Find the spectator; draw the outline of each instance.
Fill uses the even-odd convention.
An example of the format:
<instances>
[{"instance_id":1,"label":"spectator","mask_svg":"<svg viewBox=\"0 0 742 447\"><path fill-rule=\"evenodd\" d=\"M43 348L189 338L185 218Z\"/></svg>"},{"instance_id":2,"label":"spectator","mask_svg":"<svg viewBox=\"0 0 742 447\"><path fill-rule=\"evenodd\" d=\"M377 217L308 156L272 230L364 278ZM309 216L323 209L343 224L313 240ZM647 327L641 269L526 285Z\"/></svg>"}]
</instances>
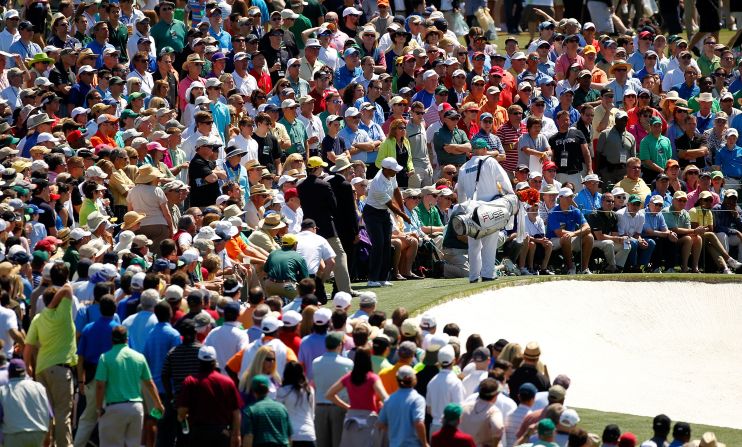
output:
<instances>
[{"instance_id":1,"label":"spectator","mask_svg":"<svg viewBox=\"0 0 742 447\"><path fill-rule=\"evenodd\" d=\"M398 386L398 391L394 392L387 400L379 415L379 430L385 432L390 445L427 446L427 436L425 426L425 399L415 390L416 376L412 368L406 364L398 369L395 375Z\"/></svg>"},{"instance_id":2,"label":"spectator","mask_svg":"<svg viewBox=\"0 0 742 447\"><path fill-rule=\"evenodd\" d=\"M51 424L53 416L45 387L38 382L26 379L26 364L20 359L11 359L7 368L9 382L0 389L0 405L3 410L3 432L4 443L8 445L43 445L44 439Z\"/></svg>"}]
</instances>

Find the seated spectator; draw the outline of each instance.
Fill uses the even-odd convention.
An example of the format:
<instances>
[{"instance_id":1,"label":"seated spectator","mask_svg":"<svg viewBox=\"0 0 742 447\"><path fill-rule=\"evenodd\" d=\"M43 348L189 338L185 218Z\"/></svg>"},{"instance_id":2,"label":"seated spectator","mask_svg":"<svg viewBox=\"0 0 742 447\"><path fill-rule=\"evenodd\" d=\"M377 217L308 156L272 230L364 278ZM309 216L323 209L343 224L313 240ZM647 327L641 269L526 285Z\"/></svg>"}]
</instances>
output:
<instances>
[{"instance_id":1,"label":"seated spectator","mask_svg":"<svg viewBox=\"0 0 742 447\"><path fill-rule=\"evenodd\" d=\"M673 196L673 200L671 206L662 209L662 211L668 228L679 236L679 243L676 245L680 252L680 258L681 272L685 273L689 271L693 273L700 273L698 267L701 254L701 238L696 230L691 228L690 217L685 207L688 201L687 194L683 191L676 191Z\"/></svg>"},{"instance_id":2,"label":"seated spectator","mask_svg":"<svg viewBox=\"0 0 742 447\"><path fill-rule=\"evenodd\" d=\"M574 193L568 188L562 188L559 192L558 204L550 211L547 223L547 230L546 235L552 242L554 249L560 249L565 259L568 274L572 275L576 273L576 269L573 259L573 252L581 253L581 274L592 274L589 268L589 262L593 246L594 238L590 231L590 227L581 212L572 205Z\"/></svg>"},{"instance_id":3,"label":"seated spectator","mask_svg":"<svg viewBox=\"0 0 742 447\"><path fill-rule=\"evenodd\" d=\"M656 244L654 240L641 238L645 220L643 207L643 202L637 195L631 194L628 199L628 203L627 207L620 210L616 213L618 218L618 235L627 237L631 247L628 257L627 264L623 270L627 272L637 272L647 268Z\"/></svg>"}]
</instances>

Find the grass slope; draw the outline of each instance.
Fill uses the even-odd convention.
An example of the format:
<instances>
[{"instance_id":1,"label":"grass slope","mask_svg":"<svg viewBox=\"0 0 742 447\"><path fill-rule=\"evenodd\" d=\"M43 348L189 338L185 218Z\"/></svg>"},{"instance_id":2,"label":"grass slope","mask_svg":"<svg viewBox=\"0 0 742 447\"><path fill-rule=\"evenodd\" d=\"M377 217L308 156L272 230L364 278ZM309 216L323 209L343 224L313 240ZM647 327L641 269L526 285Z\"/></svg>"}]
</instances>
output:
<instances>
[{"instance_id":1,"label":"grass slope","mask_svg":"<svg viewBox=\"0 0 742 447\"><path fill-rule=\"evenodd\" d=\"M710 283L733 282L742 283L742 276L735 276L716 274L617 274L619 275L563 276L503 277L493 282L469 284L466 279L444 279L395 282L393 287L374 289L379 299L378 308L390 314L396 307L403 306L412 314L420 314L426 309L446 301L478 293L485 290L524 285L547 281L574 279L590 281L693 281ZM622 431L630 431L636 434L640 442L651 437L652 418L628 414L605 412L592 409L580 408L581 426L590 432L601 434L604 427L610 423L618 424ZM694 439L699 438L704 431L713 431L719 440L730 446L742 446L742 430L693 424ZM354 290L365 290L365 284L354 284ZM672 409L668 408L665 413L672 418Z\"/></svg>"}]
</instances>

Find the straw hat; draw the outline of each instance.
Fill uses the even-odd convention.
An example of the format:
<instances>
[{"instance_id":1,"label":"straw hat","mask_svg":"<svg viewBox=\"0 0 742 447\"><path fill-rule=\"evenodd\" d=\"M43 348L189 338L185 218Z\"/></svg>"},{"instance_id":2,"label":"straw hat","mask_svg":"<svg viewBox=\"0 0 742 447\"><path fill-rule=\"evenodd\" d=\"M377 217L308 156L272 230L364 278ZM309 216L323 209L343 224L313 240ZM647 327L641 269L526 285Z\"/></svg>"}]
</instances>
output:
<instances>
[{"instance_id":1,"label":"straw hat","mask_svg":"<svg viewBox=\"0 0 742 447\"><path fill-rule=\"evenodd\" d=\"M286 227L286 225L281 219L281 215L274 213L267 216L259 222L259 227L262 229L268 229L266 230L275 229L280 229Z\"/></svg>"},{"instance_id":2,"label":"straw hat","mask_svg":"<svg viewBox=\"0 0 742 447\"><path fill-rule=\"evenodd\" d=\"M236 205L233 204L228 206L222 211L223 219L228 219L232 217L238 217L244 215L246 212L242 210Z\"/></svg>"},{"instance_id":3,"label":"straw hat","mask_svg":"<svg viewBox=\"0 0 742 447\"><path fill-rule=\"evenodd\" d=\"M613 75L615 70L615 69L620 68L622 67L627 69L627 71L632 69L634 67L631 65L624 60L620 60L620 59L615 61L609 70L609 74Z\"/></svg>"},{"instance_id":4,"label":"straw hat","mask_svg":"<svg viewBox=\"0 0 742 447\"><path fill-rule=\"evenodd\" d=\"M148 184L155 180L163 177L163 174L152 165L145 165L140 167L135 181L136 184Z\"/></svg>"},{"instance_id":5,"label":"straw hat","mask_svg":"<svg viewBox=\"0 0 742 447\"><path fill-rule=\"evenodd\" d=\"M540 347L537 342L529 342L526 346L525 350L523 355L524 359L531 360L538 360L541 354Z\"/></svg>"},{"instance_id":6,"label":"straw hat","mask_svg":"<svg viewBox=\"0 0 742 447\"><path fill-rule=\"evenodd\" d=\"M668 92L667 92L664 98L659 102L660 108L664 109L666 101L670 100L671 101L677 101L680 99L679 95L677 91L672 90Z\"/></svg>"},{"instance_id":7,"label":"straw hat","mask_svg":"<svg viewBox=\"0 0 742 447\"><path fill-rule=\"evenodd\" d=\"M145 217L146 219L146 214L135 212L137 211L130 211L125 214L123 219L122 230L129 230L137 224L141 222Z\"/></svg>"},{"instance_id":8,"label":"straw hat","mask_svg":"<svg viewBox=\"0 0 742 447\"><path fill-rule=\"evenodd\" d=\"M132 245L135 235L132 231L126 230L119 233L119 239L118 243L114 246L113 251L118 253L120 251L126 249L130 249Z\"/></svg>"},{"instance_id":9,"label":"straw hat","mask_svg":"<svg viewBox=\"0 0 742 447\"><path fill-rule=\"evenodd\" d=\"M256 195L269 195L270 193L267 189L263 184L259 183L260 184L253 185L250 189L250 194L251 196Z\"/></svg>"},{"instance_id":10,"label":"straw hat","mask_svg":"<svg viewBox=\"0 0 742 447\"><path fill-rule=\"evenodd\" d=\"M726 447L726 444L717 441L715 434L712 432L705 432L698 443L698 447Z\"/></svg>"},{"instance_id":11,"label":"straw hat","mask_svg":"<svg viewBox=\"0 0 742 447\"><path fill-rule=\"evenodd\" d=\"M330 168L329 170L334 173L343 171L344 170L352 167L352 165L350 161L347 157L341 156L336 158L335 165Z\"/></svg>"},{"instance_id":12,"label":"straw hat","mask_svg":"<svg viewBox=\"0 0 742 447\"><path fill-rule=\"evenodd\" d=\"M191 63L202 63L200 64L206 63L200 57L197 53L195 53L188 56L186 61L183 65L183 70L188 70Z\"/></svg>"}]
</instances>

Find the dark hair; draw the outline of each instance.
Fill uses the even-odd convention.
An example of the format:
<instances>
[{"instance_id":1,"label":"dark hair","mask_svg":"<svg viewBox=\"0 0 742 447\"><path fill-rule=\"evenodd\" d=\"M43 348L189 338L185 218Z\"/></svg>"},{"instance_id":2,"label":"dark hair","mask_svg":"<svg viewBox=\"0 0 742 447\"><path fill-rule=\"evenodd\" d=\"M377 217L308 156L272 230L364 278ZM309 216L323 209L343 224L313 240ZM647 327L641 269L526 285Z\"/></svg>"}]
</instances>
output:
<instances>
[{"instance_id":1,"label":"dark hair","mask_svg":"<svg viewBox=\"0 0 742 447\"><path fill-rule=\"evenodd\" d=\"M188 284L188 277L186 273L182 272L177 272L170 276L170 284L173 285L177 285L185 289Z\"/></svg>"},{"instance_id":2,"label":"dark hair","mask_svg":"<svg viewBox=\"0 0 742 447\"><path fill-rule=\"evenodd\" d=\"M458 325L455 323L447 323L443 328L443 333L444 333L452 337L458 337L460 333L460 329Z\"/></svg>"},{"instance_id":3,"label":"dark hair","mask_svg":"<svg viewBox=\"0 0 742 447\"><path fill-rule=\"evenodd\" d=\"M370 335L370 331L366 325L359 324L353 329L352 336L355 346L358 347L366 346L369 340Z\"/></svg>"},{"instance_id":4,"label":"dark hair","mask_svg":"<svg viewBox=\"0 0 742 447\"><path fill-rule=\"evenodd\" d=\"M98 302L106 295L113 293L114 289L114 284L111 282L102 282L95 284L93 291L94 301Z\"/></svg>"},{"instance_id":5,"label":"dark hair","mask_svg":"<svg viewBox=\"0 0 742 447\"><path fill-rule=\"evenodd\" d=\"M373 327L377 327L382 328L383 323L386 319L386 314L384 311L376 310L369 316L368 323Z\"/></svg>"},{"instance_id":6,"label":"dark hair","mask_svg":"<svg viewBox=\"0 0 742 447\"><path fill-rule=\"evenodd\" d=\"M304 278L298 282L297 290L300 296L303 296L314 293L316 289L316 284L314 278Z\"/></svg>"},{"instance_id":7,"label":"dark hair","mask_svg":"<svg viewBox=\"0 0 742 447\"><path fill-rule=\"evenodd\" d=\"M69 276L69 269L65 263L55 263L50 270L50 278L53 285L60 287L66 284L68 280Z\"/></svg>"},{"instance_id":8,"label":"dark hair","mask_svg":"<svg viewBox=\"0 0 742 447\"><path fill-rule=\"evenodd\" d=\"M555 119L559 119L563 117L564 116L568 116L569 118L569 111L565 110L561 110L556 114ZM527 122L530 122L530 117L529 117Z\"/></svg>"},{"instance_id":9,"label":"dark hair","mask_svg":"<svg viewBox=\"0 0 742 447\"><path fill-rule=\"evenodd\" d=\"M588 433L584 430L580 428L574 428L569 435L567 447L581 447L587 444L588 438Z\"/></svg>"},{"instance_id":10,"label":"dark hair","mask_svg":"<svg viewBox=\"0 0 742 447\"><path fill-rule=\"evenodd\" d=\"M116 311L116 303L114 299L113 295L107 294L100 298L99 305L100 311L102 316L107 317L113 317Z\"/></svg>"},{"instance_id":11,"label":"dark hair","mask_svg":"<svg viewBox=\"0 0 742 447\"><path fill-rule=\"evenodd\" d=\"M345 328L348 317L347 312L341 309L335 309L331 316L331 324L333 328L338 329Z\"/></svg>"},{"instance_id":12,"label":"dark hair","mask_svg":"<svg viewBox=\"0 0 742 447\"><path fill-rule=\"evenodd\" d=\"M147 273L143 281L143 290L150 289L158 289L161 281L160 277L155 273Z\"/></svg>"},{"instance_id":13,"label":"dark hair","mask_svg":"<svg viewBox=\"0 0 742 447\"><path fill-rule=\"evenodd\" d=\"M350 374L350 382L358 387L366 382L368 373L373 371L371 356L371 351L367 348L360 348L356 350L353 368Z\"/></svg>"},{"instance_id":14,"label":"dark hair","mask_svg":"<svg viewBox=\"0 0 742 447\"><path fill-rule=\"evenodd\" d=\"M281 297L277 295L272 295L265 300L265 304L268 305L272 312L278 312L280 313L282 311L283 301Z\"/></svg>"},{"instance_id":15,"label":"dark hair","mask_svg":"<svg viewBox=\"0 0 742 447\"><path fill-rule=\"evenodd\" d=\"M111 336L113 345L126 343L127 339L128 332L126 326L120 325L115 327L112 331L112 335Z\"/></svg>"},{"instance_id":16,"label":"dark hair","mask_svg":"<svg viewBox=\"0 0 742 447\"><path fill-rule=\"evenodd\" d=\"M283 385L293 387L293 391L297 392L297 394L301 394L301 392L306 392L307 400L312 393L305 375L303 366L296 361L291 361L287 362L284 368L283 379Z\"/></svg>"},{"instance_id":17,"label":"dark hair","mask_svg":"<svg viewBox=\"0 0 742 447\"><path fill-rule=\"evenodd\" d=\"M471 334L467 339L465 345L466 351L460 358L459 363L462 367L468 364L471 360L472 355L475 350L480 347L484 346L483 340L479 334Z\"/></svg>"},{"instance_id":18,"label":"dark hair","mask_svg":"<svg viewBox=\"0 0 742 447\"><path fill-rule=\"evenodd\" d=\"M401 328L403 321L409 318L409 314L407 310L403 307L398 307L393 311L392 316L392 320L393 324L399 328Z\"/></svg>"},{"instance_id":19,"label":"dark hair","mask_svg":"<svg viewBox=\"0 0 742 447\"><path fill-rule=\"evenodd\" d=\"M94 182L90 181L86 181L83 185L82 187L82 191L84 196L89 199L93 199L94 195L97 190L98 184Z\"/></svg>"},{"instance_id":20,"label":"dark hair","mask_svg":"<svg viewBox=\"0 0 742 447\"><path fill-rule=\"evenodd\" d=\"M45 306L48 307L51 303L56 293L59 289L56 287L49 287L47 288L46 288L43 294L43 298L42 298Z\"/></svg>"},{"instance_id":21,"label":"dark hair","mask_svg":"<svg viewBox=\"0 0 742 447\"><path fill-rule=\"evenodd\" d=\"M263 289L260 287L251 287L248 292L248 303L253 306L260 304L264 299L265 295Z\"/></svg>"},{"instance_id":22,"label":"dark hair","mask_svg":"<svg viewBox=\"0 0 742 447\"><path fill-rule=\"evenodd\" d=\"M154 312L155 316L156 316L159 323L164 323L169 322L172 316L172 309L170 305L164 300L159 302L155 305Z\"/></svg>"}]
</instances>

